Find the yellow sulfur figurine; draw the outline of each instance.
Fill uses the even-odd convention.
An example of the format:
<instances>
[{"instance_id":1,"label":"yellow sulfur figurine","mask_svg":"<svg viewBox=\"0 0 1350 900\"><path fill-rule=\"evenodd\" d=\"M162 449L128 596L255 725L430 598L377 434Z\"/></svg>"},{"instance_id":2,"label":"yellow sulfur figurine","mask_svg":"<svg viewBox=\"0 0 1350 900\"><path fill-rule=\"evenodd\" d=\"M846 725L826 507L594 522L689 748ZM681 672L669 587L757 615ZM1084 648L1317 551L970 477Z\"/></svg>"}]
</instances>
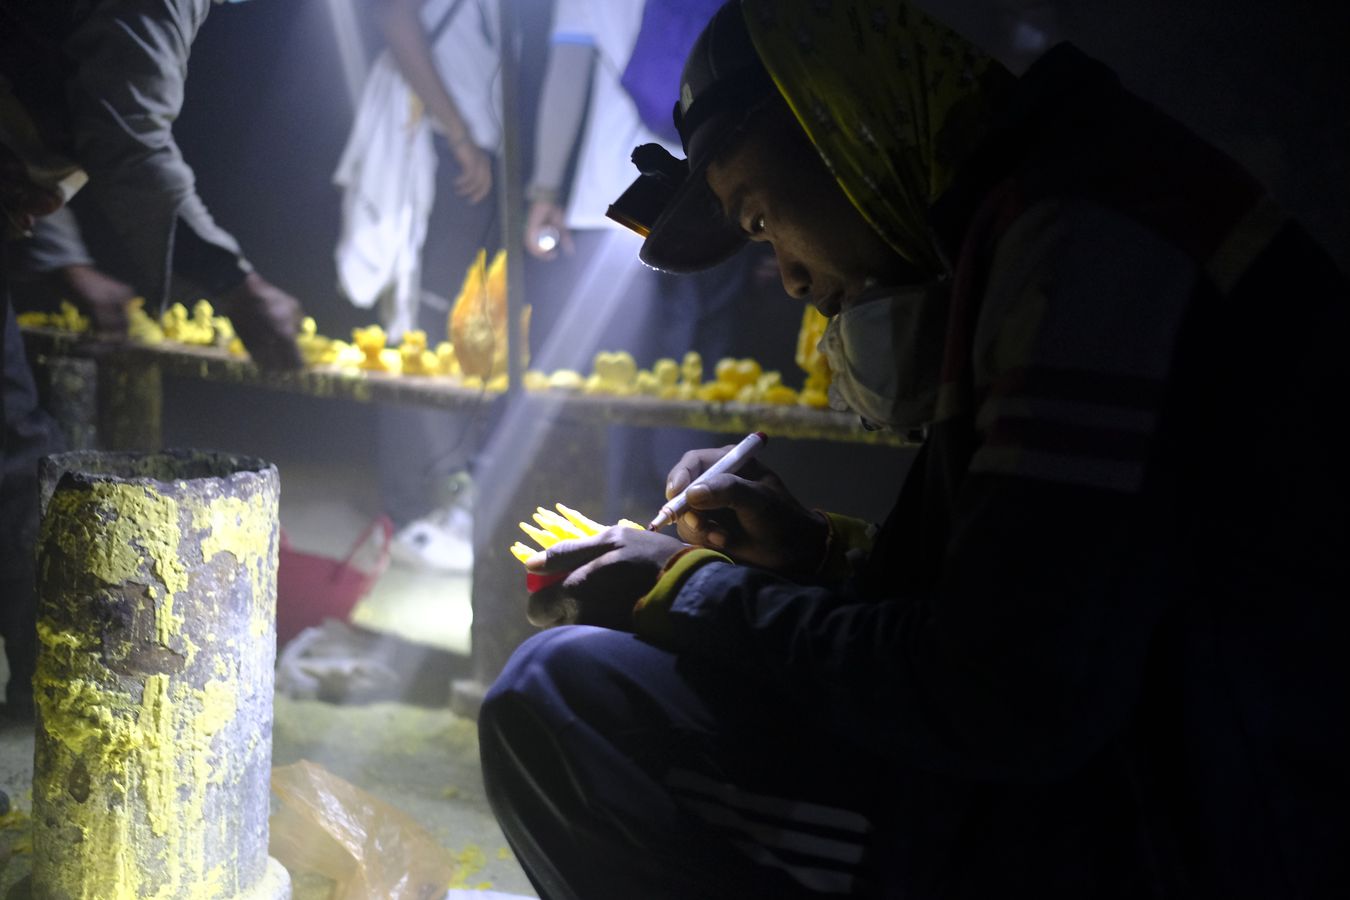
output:
<instances>
[{"instance_id":1,"label":"yellow sulfur figurine","mask_svg":"<svg viewBox=\"0 0 1350 900\"><path fill-rule=\"evenodd\" d=\"M578 371L567 369L560 369L553 372L547 379L547 385L550 389L571 392L579 392L584 388L585 378Z\"/></svg>"},{"instance_id":2,"label":"yellow sulfur figurine","mask_svg":"<svg viewBox=\"0 0 1350 900\"><path fill-rule=\"evenodd\" d=\"M398 350L386 347L387 336L380 325L371 325L364 328L353 328L353 343L359 348L363 355L360 368L372 371L378 371L399 374L402 368L402 359Z\"/></svg>"},{"instance_id":3,"label":"yellow sulfur figurine","mask_svg":"<svg viewBox=\"0 0 1350 900\"><path fill-rule=\"evenodd\" d=\"M16 319L19 326L29 328L50 328L69 332L82 333L90 330L90 322L69 300L61 300L60 305L60 312L46 313L38 311L18 313Z\"/></svg>"},{"instance_id":4,"label":"yellow sulfur figurine","mask_svg":"<svg viewBox=\"0 0 1350 900\"><path fill-rule=\"evenodd\" d=\"M534 525L526 522L519 523L522 530L537 544L538 549L518 540L510 549L511 553L523 563L541 549L546 549L563 540L594 536L608 527L560 503L556 503L557 513L540 506L533 515ZM617 525L642 530L642 525L627 519L621 519Z\"/></svg>"},{"instance_id":5,"label":"yellow sulfur figurine","mask_svg":"<svg viewBox=\"0 0 1350 900\"><path fill-rule=\"evenodd\" d=\"M159 323L146 312L144 308L145 301L143 297L135 297L127 302L125 307L128 323L128 336L131 341L142 344L158 344L164 342L165 336Z\"/></svg>"},{"instance_id":6,"label":"yellow sulfur figurine","mask_svg":"<svg viewBox=\"0 0 1350 900\"><path fill-rule=\"evenodd\" d=\"M297 345L305 362L309 365L331 363L331 359L326 358L333 342L328 338L318 334L316 322L312 317L306 316L301 320L300 333L296 340Z\"/></svg>"},{"instance_id":7,"label":"yellow sulfur figurine","mask_svg":"<svg viewBox=\"0 0 1350 900\"><path fill-rule=\"evenodd\" d=\"M485 250L480 250L467 272L448 319L448 335L455 348L459 365L465 375L477 376L491 383L493 378L507 372L507 283L507 256L504 250L498 251L489 267ZM520 333L527 346L531 308L527 305L521 309Z\"/></svg>"},{"instance_id":8,"label":"yellow sulfur figurine","mask_svg":"<svg viewBox=\"0 0 1350 900\"><path fill-rule=\"evenodd\" d=\"M441 341L436 345L435 352L439 374L448 376L457 377L462 374L453 346L449 341Z\"/></svg>"},{"instance_id":9,"label":"yellow sulfur figurine","mask_svg":"<svg viewBox=\"0 0 1350 900\"><path fill-rule=\"evenodd\" d=\"M831 378L828 362L817 348L829 320L813 306L806 304L799 332L795 360L797 364L807 375L805 383L797 402L802 405L817 408L828 407L828 390Z\"/></svg>"},{"instance_id":10,"label":"yellow sulfur figurine","mask_svg":"<svg viewBox=\"0 0 1350 900\"><path fill-rule=\"evenodd\" d=\"M439 373L439 362L436 353L427 348L427 337L424 330L408 330L403 336L402 342L398 350L401 360L401 373L408 375L433 375Z\"/></svg>"},{"instance_id":11,"label":"yellow sulfur figurine","mask_svg":"<svg viewBox=\"0 0 1350 900\"><path fill-rule=\"evenodd\" d=\"M728 357L718 361L715 370L716 380L736 387L737 391L748 386L754 385L762 374L762 368L756 360L750 358L738 359Z\"/></svg>"},{"instance_id":12,"label":"yellow sulfur figurine","mask_svg":"<svg viewBox=\"0 0 1350 900\"><path fill-rule=\"evenodd\" d=\"M657 395L664 399L675 399L679 395L680 365L672 358L660 358L653 364L652 372L657 385Z\"/></svg>"},{"instance_id":13,"label":"yellow sulfur figurine","mask_svg":"<svg viewBox=\"0 0 1350 900\"><path fill-rule=\"evenodd\" d=\"M598 393L625 396L635 393L638 368L631 352L621 351L600 351L595 355L593 363L593 373L586 386L586 393Z\"/></svg>"}]
</instances>

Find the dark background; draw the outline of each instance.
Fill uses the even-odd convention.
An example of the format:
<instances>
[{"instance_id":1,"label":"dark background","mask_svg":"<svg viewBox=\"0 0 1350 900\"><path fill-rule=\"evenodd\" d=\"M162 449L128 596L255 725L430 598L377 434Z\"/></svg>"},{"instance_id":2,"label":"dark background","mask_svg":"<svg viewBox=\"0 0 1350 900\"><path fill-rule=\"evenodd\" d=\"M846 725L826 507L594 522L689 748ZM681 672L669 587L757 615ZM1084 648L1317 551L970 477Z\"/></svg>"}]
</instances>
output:
<instances>
[{"instance_id":1,"label":"dark background","mask_svg":"<svg viewBox=\"0 0 1350 900\"><path fill-rule=\"evenodd\" d=\"M1114 67L1130 86L1245 163L1326 247L1347 271L1350 263L1350 4L1318 0L1086 0L1077 3L1028 0L924 0L923 5L1020 71L1035 56L1037 33L1047 42L1068 38ZM354 310L336 295L332 251L338 231L339 193L330 181L353 117L330 13L330 0L259 0L214 8L193 49L185 110L176 129L184 154L196 171L201 194L221 224L235 234L259 271L300 298L324 333L344 338L353 325L374 321L371 311ZM173 382L166 398L166 438L171 442L221 445L286 458L371 458L372 411L362 406ZM767 454L809 502L880 518L907 461L902 452L807 443L786 452L781 442ZM755 355L799 383L790 359L800 310L771 290L747 300L736 336L737 355ZM547 2L521 0L526 17L523 127L528 147L532 109L546 48ZM381 46L364 0L352 0L369 55ZM814 474L847 465L852 477L819 479Z\"/></svg>"}]
</instances>

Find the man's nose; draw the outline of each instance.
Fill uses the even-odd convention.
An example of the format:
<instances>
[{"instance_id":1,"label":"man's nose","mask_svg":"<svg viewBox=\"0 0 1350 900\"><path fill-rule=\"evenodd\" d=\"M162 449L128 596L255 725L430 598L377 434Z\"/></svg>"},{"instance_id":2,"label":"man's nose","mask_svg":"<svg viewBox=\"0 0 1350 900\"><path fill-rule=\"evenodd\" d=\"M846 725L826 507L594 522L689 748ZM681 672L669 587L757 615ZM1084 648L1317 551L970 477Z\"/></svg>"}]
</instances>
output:
<instances>
[{"instance_id":1,"label":"man's nose","mask_svg":"<svg viewBox=\"0 0 1350 900\"><path fill-rule=\"evenodd\" d=\"M787 294L797 299L806 299L810 298L811 281L810 274L806 267L791 254L780 251L775 248L775 254L779 269L781 281Z\"/></svg>"}]
</instances>

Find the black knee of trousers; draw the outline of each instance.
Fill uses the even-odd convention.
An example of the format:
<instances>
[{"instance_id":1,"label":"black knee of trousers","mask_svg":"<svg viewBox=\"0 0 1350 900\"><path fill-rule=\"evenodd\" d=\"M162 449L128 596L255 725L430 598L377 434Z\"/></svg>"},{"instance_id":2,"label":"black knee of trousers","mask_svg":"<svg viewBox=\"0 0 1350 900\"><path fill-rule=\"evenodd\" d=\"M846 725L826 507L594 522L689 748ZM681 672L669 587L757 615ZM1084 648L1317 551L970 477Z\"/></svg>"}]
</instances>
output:
<instances>
[{"instance_id":1,"label":"black knee of trousers","mask_svg":"<svg viewBox=\"0 0 1350 900\"><path fill-rule=\"evenodd\" d=\"M587 791L580 782L556 733L566 715L565 687L587 669L584 637L567 629L554 629L532 637L519 648L486 696L479 717L480 758L488 800L506 838L540 897L549 900L608 896L604 888L587 883L586 869L596 870L598 845L608 842L588 829Z\"/></svg>"}]
</instances>

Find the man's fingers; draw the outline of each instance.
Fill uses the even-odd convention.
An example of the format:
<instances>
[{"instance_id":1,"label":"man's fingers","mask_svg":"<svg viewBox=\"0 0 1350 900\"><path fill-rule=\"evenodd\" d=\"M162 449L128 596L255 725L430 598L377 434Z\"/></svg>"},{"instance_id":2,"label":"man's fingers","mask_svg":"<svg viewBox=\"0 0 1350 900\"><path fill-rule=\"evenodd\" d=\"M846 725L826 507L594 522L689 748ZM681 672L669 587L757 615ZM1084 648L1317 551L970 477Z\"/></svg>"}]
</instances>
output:
<instances>
[{"instance_id":1,"label":"man's fingers","mask_svg":"<svg viewBox=\"0 0 1350 900\"><path fill-rule=\"evenodd\" d=\"M534 573L545 574L575 569L598 558L611 549L611 545L602 534L591 537L561 541L529 558L525 563L527 570Z\"/></svg>"},{"instance_id":2,"label":"man's fingers","mask_svg":"<svg viewBox=\"0 0 1350 900\"><path fill-rule=\"evenodd\" d=\"M719 448L710 448L687 451L669 473L666 486L666 498L670 499L683 490L696 478L730 450L732 445Z\"/></svg>"},{"instance_id":3,"label":"man's fingers","mask_svg":"<svg viewBox=\"0 0 1350 900\"><path fill-rule=\"evenodd\" d=\"M475 204L482 201L490 192L492 181L491 170L487 167L476 167L471 169L465 169L457 176L454 183L456 193L468 199L470 203Z\"/></svg>"},{"instance_id":4,"label":"man's fingers","mask_svg":"<svg viewBox=\"0 0 1350 900\"><path fill-rule=\"evenodd\" d=\"M730 473L724 473L712 477L688 490L685 495L688 506L692 509L705 511L722 509L743 510L758 510L765 504L760 496L755 483Z\"/></svg>"},{"instance_id":5,"label":"man's fingers","mask_svg":"<svg viewBox=\"0 0 1350 900\"><path fill-rule=\"evenodd\" d=\"M303 359L294 340L265 323L251 323L245 328L239 329L239 335L254 362L262 368L276 370L291 370L303 367Z\"/></svg>"},{"instance_id":6,"label":"man's fingers","mask_svg":"<svg viewBox=\"0 0 1350 900\"><path fill-rule=\"evenodd\" d=\"M733 449L733 444L718 448L709 448L686 452L668 475L666 487L666 498L670 499L683 490L716 462ZM744 479L754 481L770 476L772 473L756 460L752 459L743 463L736 472Z\"/></svg>"},{"instance_id":7,"label":"man's fingers","mask_svg":"<svg viewBox=\"0 0 1350 900\"><path fill-rule=\"evenodd\" d=\"M608 567L618 561L617 556L611 547L601 548L601 552L588 561L576 566L562 583L563 590L574 593L582 589Z\"/></svg>"},{"instance_id":8,"label":"man's fingers","mask_svg":"<svg viewBox=\"0 0 1350 900\"><path fill-rule=\"evenodd\" d=\"M677 521L677 532L681 540L693 545L709 547L719 550L726 548L730 539L726 526L710 516L693 510L687 510Z\"/></svg>"}]
</instances>

